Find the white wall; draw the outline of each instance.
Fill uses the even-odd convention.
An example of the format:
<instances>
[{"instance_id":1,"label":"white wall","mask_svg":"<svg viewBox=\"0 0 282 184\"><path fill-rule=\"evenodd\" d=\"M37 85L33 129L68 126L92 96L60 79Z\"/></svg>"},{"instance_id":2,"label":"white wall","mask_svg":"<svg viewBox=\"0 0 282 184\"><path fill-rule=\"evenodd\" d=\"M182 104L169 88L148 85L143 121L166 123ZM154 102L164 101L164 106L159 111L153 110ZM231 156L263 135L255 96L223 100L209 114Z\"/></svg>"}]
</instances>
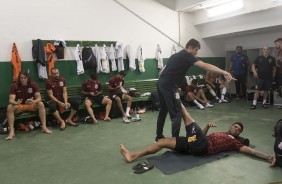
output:
<instances>
[{"instance_id":1,"label":"white wall","mask_svg":"<svg viewBox=\"0 0 282 184\"><path fill-rule=\"evenodd\" d=\"M225 45L225 50L228 51L235 51L235 47L239 45L243 46L244 49L250 49L261 48L264 46L274 47L274 40L280 37L282 37L282 33L281 31L279 32L272 33L258 34L251 34L243 36L238 36L226 39L224 39Z\"/></svg>"},{"instance_id":2,"label":"white wall","mask_svg":"<svg viewBox=\"0 0 282 184\"><path fill-rule=\"evenodd\" d=\"M182 27L181 28L181 45L185 46L187 41L191 38L194 38L200 41L201 45L201 48L198 53L198 56L203 57L225 57L224 42L224 40L220 39L202 39L201 34L197 28L193 24L193 15L192 15L188 13L181 13L181 14L180 18Z\"/></svg>"},{"instance_id":3,"label":"white wall","mask_svg":"<svg viewBox=\"0 0 282 184\"><path fill-rule=\"evenodd\" d=\"M150 26L122 7L113 0L50 0L46 1L40 0L13 0L15 1L0 0L0 22L1 26L0 33L1 38L0 45L0 61L9 61L11 57L11 51L12 43L16 42L22 61L32 61L31 49L32 45L31 40L39 38L45 40L49 39L62 38L66 40L81 40L104 41L119 41L125 44L131 44L135 51L140 43L143 47L143 52L147 58L154 58L157 44L160 44L163 52L163 57L169 57L171 48L173 42ZM178 42L178 13L152 0L118 0L120 2L173 39ZM74 59L72 52L73 48L66 51L65 59Z\"/></svg>"}]
</instances>

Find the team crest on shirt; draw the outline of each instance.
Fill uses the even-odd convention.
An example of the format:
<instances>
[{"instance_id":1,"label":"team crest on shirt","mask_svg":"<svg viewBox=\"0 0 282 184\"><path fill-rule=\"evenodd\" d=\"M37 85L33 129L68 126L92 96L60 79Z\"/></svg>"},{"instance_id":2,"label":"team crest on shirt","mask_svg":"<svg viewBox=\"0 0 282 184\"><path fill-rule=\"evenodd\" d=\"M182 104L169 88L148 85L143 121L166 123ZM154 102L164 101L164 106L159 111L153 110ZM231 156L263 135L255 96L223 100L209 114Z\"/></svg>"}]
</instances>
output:
<instances>
[{"instance_id":1,"label":"team crest on shirt","mask_svg":"<svg viewBox=\"0 0 282 184\"><path fill-rule=\"evenodd\" d=\"M64 84L61 80L61 82L59 82L59 86L62 87L64 86Z\"/></svg>"},{"instance_id":2,"label":"team crest on shirt","mask_svg":"<svg viewBox=\"0 0 282 184\"><path fill-rule=\"evenodd\" d=\"M95 84L94 88L97 89L98 89L98 84Z\"/></svg>"},{"instance_id":3,"label":"team crest on shirt","mask_svg":"<svg viewBox=\"0 0 282 184\"><path fill-rule=\"evenodd\" d=\"M33 93L33 89L32 88L28 88L28 93Z\"/></svg>"},{"instance_id":4,"label":"team crest on shirt","mask_svg":"<svg viewBox=\"0 0 282 184\"><path fill-rule=\"evenodd\" d=\"M271 64L272 60L273 59L269 59L269 64Z\"/></svg>"}]
</instances>

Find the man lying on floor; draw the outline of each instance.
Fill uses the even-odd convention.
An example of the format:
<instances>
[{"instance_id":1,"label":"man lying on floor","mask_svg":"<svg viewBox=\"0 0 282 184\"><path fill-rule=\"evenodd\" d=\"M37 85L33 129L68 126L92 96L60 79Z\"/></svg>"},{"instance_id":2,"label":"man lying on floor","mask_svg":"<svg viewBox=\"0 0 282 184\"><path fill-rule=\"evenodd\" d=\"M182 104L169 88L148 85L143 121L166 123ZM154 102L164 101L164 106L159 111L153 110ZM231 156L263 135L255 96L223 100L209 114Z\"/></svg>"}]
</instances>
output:
<instances>
[{"instance_id":1,"label":"man lying on floor","mask_svg":"<svg viewBox=\"0 0 282 184\"><path fill-rule=\"evenodd\" d=\"M186 137L176 137L164 138L138 151L132 152L126 149L122 143L120 146L120 151L127 163L129 163L140 157L147 155L156 153L162 149L165 148L180 152L197 156L203 155L207 155L216 154L224 151L235 150L245 154L265 160L270 162L271 166L275 166L276 159L272 156L270 156L264 153L256 151L249 147L244 145L237 139L244 128L242 122L237 122L233 123L227 132L216 132L211 134L207 136L206 135L210 127L214 127L217 126L213 123L207 124L203 131L191 117L187 111L187 114L183 114L183 117L186 128Z\"/></svg>"}]
</instances>

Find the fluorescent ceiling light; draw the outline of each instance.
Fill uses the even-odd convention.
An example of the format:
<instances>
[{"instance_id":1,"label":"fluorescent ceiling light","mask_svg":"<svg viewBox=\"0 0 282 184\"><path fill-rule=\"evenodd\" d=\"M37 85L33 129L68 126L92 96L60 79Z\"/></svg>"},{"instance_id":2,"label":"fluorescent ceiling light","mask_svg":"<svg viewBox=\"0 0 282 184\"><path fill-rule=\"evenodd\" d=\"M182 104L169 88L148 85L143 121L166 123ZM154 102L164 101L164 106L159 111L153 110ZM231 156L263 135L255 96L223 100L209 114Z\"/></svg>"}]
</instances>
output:
<instances>
[{"instance_id":1,"label":"fluorescent ceiling light","mask_svg":"<svg viewBox=\"0 0 282 184\"><path fill-rule=\"evenodd\" d=\"M207 8L207 13L209 17L213 17L224 14L240 9L244 7L244 5L243 0L234 0L232 1L231 1L215 6L211 8Z\"/></svg>"}]
</instances>

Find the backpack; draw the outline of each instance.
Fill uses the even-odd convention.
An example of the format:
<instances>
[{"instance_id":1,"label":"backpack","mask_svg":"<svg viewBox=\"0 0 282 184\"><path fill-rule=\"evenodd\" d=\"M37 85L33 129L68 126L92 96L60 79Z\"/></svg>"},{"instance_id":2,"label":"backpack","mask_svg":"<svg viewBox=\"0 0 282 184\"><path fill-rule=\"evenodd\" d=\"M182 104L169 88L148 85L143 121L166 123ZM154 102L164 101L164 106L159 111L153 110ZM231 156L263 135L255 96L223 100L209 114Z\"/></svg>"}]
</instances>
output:
<instances>
[{"instance_id":1,"label":"backpack","mask_svg":"<svg viewBox=\"0 0 282 184\"><path fill-rule=\"evenodd\" d=\"M33 59L36 63L40 63L42 66L46 66L45 56L44 45L42 40L38 39L35 41L34 42L34 43L32 47L32 55Z\"/></svg>"},{"instance_id":2,"label":"backpack","mask_svg":"<svg viewBox=\"0 0 282 184\"><path fill-rule=\"evenodd\" d=\"M152 110L154 110L159 111L160 109L160 102L158 97L158 93L156 92L152 92L151 95L152 106Z\"/></svg>"},{"instance_id":3,"label":"backpack","mask_svg":"<svg viewBox=\"0 0 282 184\"><path fill-rule=\"evenodd\" d=\"M84 68L87 69L85 68L92 69L96 69L97 65L96 57L95 56L91 47L84 47L82 50L82 59Z\"/></svg>"},{"instance_id":4,"label":"backpack","mask_svg":"<svg viewBox=\"0 0 282 184\"><path fill-rule=\"evenodd\" d=\"M282 167L282 119L278 120L274 128L274 133L275 139L274 150L276 158L276 165Z\"/></svg>"}]
</instances>

